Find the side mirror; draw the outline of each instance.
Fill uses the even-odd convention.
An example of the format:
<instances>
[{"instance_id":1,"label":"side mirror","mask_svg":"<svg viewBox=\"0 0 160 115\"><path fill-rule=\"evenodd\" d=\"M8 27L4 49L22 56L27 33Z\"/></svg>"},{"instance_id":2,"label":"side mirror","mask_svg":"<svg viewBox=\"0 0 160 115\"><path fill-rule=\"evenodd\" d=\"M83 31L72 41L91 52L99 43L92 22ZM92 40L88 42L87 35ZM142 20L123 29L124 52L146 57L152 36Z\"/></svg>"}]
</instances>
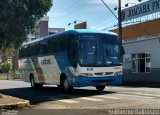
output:
<instances>
[{"instance_id":1,"label":"side mirror","mask_svg":"<svg viewBox=\"0 0 160 115\"><path fill-rule=\"evenodd\" d=\"M121 55L124 55L125 53L124 47L122 46L120 46L120 51Z\"/></svg>"}]
</instances>

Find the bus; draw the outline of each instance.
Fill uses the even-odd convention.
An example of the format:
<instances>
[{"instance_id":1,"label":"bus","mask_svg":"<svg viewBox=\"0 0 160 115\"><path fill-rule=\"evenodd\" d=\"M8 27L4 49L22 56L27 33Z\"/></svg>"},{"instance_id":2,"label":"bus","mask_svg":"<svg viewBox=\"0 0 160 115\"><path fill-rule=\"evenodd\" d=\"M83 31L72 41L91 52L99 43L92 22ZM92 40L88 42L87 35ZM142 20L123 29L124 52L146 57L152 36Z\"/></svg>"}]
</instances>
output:
<instances>
[{"instance_id":1,"label":"bus","mask_svg":"<svg viewBox=\"0 0 160 115\"><path fill-rule=\"evenodd\" d=\"M99 91L103 91L106 85L111 85L122 84L122 47L120 43L119 37L115 33L111 32L107 32L85 29L76 29L74 30L69 30L64 32L51 35L31 41L24 44L22 46L19 50L19 69L21 78L26 82L30 82L32 88L37 88L47 84L54 85L61 87L66 91L72 90L75 87L80 87L91 86L95 87Z\"/></svg>"}]
</instances>

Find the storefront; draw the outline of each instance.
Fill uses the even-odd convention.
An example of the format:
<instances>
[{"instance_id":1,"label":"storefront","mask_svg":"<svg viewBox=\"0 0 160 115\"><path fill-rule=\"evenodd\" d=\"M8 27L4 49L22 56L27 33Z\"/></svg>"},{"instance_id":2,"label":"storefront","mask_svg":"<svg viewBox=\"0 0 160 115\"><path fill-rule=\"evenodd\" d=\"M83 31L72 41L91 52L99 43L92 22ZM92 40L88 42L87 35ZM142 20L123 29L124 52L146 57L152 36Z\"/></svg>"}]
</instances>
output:
<instances>
[{"instance_id":1,"label":"storefront","mask_svg":"<svg viewBox=\"0 0 160 115\"><path fill-rule=\"evenodd\" d=\"M148 82L146 83L153 82L159 82L160 84L160 20L158 19L150 21L149 21L133 25L129 26L123 28L123 44L125 51L123 68L124 74L124 81L127 82L136 82L138 83L143 82L141 83ZM117 32L119 31L115 30L113 31Z\"/></svg>"}]
</instances>

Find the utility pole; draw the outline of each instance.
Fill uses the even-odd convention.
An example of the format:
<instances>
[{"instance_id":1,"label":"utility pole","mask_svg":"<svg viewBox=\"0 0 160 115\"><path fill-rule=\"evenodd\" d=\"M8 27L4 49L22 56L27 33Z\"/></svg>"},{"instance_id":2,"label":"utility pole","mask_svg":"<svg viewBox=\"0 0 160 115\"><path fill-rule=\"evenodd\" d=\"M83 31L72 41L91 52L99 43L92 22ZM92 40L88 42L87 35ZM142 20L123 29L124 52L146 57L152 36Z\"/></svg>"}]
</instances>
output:
<instances>
[{"instance_id":1,"label":"utility pole","mask_svg":"<svg viewBox=\"0 0 160 115\"><path fill-rule=\"evenodd\" d=\"M121 16L122 18L121 9L121 0L118 1L118 19L117 17L108 6L103 0L101 0L103 3L111 12L118 20L118 22L119 30L118 28L119 34L119 44L122 45L122 19Z\"/></svg>"},{"instance_id":2,"label":"utility pole","mask_svg":"<svg viewBox=\"0 0 160 115\"><path fill-rule=\"evenodd\" d=\"M121 9L121 0L119 0L118 4L119 2L118 9L118 19L117 17L108 6L103 0L101 0L103 3L111 12L118 20L118 24L119 28L118 31L119 29L119 42L120 40L119 44L122 45L122 19L121 16L122 18Z\"/></svg>"},{"instance_id":3,"label":"utility pole","mask_svg":"<svg viewBox=\"0 0 160 115\"><path fill-rule=\"evenodd\" d=\"M121 16L122 18L121 9L121 0L119 0L118 4L119 2L118 9L118 21L119 29L119 33L120 45L122 45L122 20Z\"/></svg>"}]
</instances>

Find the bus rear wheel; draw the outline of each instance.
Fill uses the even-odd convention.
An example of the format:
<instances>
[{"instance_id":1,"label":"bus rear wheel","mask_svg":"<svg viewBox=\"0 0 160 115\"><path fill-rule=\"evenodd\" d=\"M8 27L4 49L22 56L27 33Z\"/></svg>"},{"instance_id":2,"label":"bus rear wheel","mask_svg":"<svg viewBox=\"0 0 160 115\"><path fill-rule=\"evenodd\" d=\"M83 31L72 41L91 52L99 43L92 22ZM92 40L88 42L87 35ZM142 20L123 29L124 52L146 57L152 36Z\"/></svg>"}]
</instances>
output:
<instances>
[{"instance_id":1,"label":"bus rear wheel","mask_svg":"<svg viewBox=\"0 0 160 115\"><path fill-rule=\"evenodd\" d=\"M69 85L67 78L66 77L63 81L63 89L68 92L69 91L73 90L73 87Z\"/></svg>"},{"instance_id":2,"label":"bus rear wheel","mask_svg":"<svg viewBox=\"0 0 160 115\"><path fill-rule=\"evenodd\" d=\"M105 86L96 86L97 91L103 91L105 88Z\"/></svg>"},{"instance_id":3,"label":"bus rear wheel","mask_svg":"<svg viewBox=\"0 0 160 115\"><path fill-rule=\"evenodd\" d=\"M30 81L31 85L31 88L35 89L40 88L44 87L43 86L43 84L39 84L35 83L35 81L34 77L31 77Z\"/></svg>"}]
</instances>

